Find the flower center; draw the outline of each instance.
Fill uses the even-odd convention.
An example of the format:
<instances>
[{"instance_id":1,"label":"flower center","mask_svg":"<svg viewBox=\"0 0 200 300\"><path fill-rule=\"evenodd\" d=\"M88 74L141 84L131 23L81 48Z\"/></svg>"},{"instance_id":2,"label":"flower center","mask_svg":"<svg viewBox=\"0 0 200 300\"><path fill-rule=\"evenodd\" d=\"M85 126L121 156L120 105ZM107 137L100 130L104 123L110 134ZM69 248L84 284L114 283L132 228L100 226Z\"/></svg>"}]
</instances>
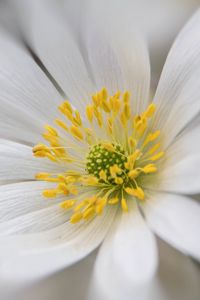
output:
<instances>
[{"instance_id":1,"label":"flower center","mask_svg":"<svg viewBox=\"0 0 200 300\"><path fill-rule=\"evenodd\" d=\"M125 162L127 162L127 157L125 154L125 150L118 144L107 144L99 143L99 144L92 146L89 153L87 157L86 169L88 173L93 175L98 178L101 182L107 182L111 184L117 184L115 181L116 178L120 178L124 180L126 179L126 174L128 170L125 167ZM116 175L118 175L121 177L116 177Z\"/></svg>"},{"instance_id":2,"label":"flower center","mask_svg":"<svg viewBox=\"0 0 200 300\"><path fill-rule=\"evenodd\" d=\"M145 198L145 191L142 187L142 179L147 176L150 177L158 170L160 162L164 152L160 150L160 144L158 140L160 136L160 131L151 131L149 124L155 112L155 106L152 102L144 112L139 115L133 115L133 109L130 104L130 95L128 91L122 94L118 91L115 95L109 96L107 91L104 87L100 92L92 96L92 103L86 107L84 122L79 112L73 108L69 102L65 101L58 107L63 117L55 120L57 129L49 125L44 126L46 130L43 135L48 144L40 143L33 148L33 153L35 157L45 158L50 160L61 168L61 172L57 174L44 172L36 175L36 179L46 181L52 183L52 188L43 191L43 196L47 198L61 197L61 201L60 205L63 209L71 210L70 223L76 223L82 220L87 221L97 215L101 215L106 207L110 205L121 205L122 211L128 211L128 201L134 200L142 202Z\"/></svg>"}]
</instances>

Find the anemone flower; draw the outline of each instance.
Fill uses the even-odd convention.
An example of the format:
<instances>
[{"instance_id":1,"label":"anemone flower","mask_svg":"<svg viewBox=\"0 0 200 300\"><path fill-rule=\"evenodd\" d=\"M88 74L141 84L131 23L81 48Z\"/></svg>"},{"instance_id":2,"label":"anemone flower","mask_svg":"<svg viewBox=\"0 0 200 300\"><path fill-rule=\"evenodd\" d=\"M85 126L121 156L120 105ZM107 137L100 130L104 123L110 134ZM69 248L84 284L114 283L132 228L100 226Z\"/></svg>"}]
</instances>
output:
<instances>
[{"instance_id":1,"label":"anemone flower","mask_svg":"<svg viewBox=\"0 0 200 300\"><path fill-rule=\"evenodd\" d=\"M180 251L198 260L200 256L199 232L200 228L200 207L189 195L200 193L200 133L198 123L194 121L200 110L200 85L198 80L200 73L200 38L199 34L200 10L196 13L177 38L166 61L155 96L152 101L150 95L150 71L148 53L145 44L133 28L122 22L111 23L107 31L97 22L83 28L79 40L75 39L62 18L53 11L33 10L31 19L26 20L29 33L29 42L37 60L43 63L43 71L34 61L27 50L17 41L12 39L5 33L1 32L0 39L0 96L1 100L0 121L0 160L1 164L0 209L1 276L15 278L42 277L64 268L82 259L101 244L95 266L95 276L103 289L109 283L110 288L116 283L130 289L135 283L148 281L156 273L158 259L156 235ZM48 75L57 80L53 86ZM59 56L55 46L59 45ZM33 1L36 8L39 2ZM36 19L33 12L37 12Z\"/></svg>"}]
</instances>

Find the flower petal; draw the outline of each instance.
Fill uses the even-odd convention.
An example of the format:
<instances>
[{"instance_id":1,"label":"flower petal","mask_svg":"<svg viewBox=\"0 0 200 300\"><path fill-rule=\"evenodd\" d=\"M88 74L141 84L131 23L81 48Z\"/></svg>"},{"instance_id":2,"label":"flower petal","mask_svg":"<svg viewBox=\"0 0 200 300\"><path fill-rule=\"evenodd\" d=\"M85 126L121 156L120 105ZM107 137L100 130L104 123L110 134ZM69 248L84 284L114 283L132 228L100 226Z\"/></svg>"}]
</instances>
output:
<instances>
[{"instance_id":1,"label":"flower petal","mask_svg":"<svg viewBox=\"0 0 200 300\"><path fill-rule=\"evenodd\" d=\"M160 294L157 299L164 299L177 300L177 299L188 300L186 299L196 300L199 298L200 290L199 281L200 271L198 265L188 257L183 254L161 240L158 240L159 254L159 266L157 278L158 278L160 285ZM149 299L156 299L153 297Z\"/></svg>"},{"instance_id":2,"label":"flower petal","mask_svg":"<svg viewBox=\"0 0 200 300\"><path fill-rule=\"evenodd\" d=\"M103 289L102 287L93 275L90 287L90 300L94 299L99 300L105 299L108 300L119 300L123 299L130 300L136 299L145 300L155 299L153 300L167 300L165 299L175 300L179 299L186 300L190 299L193 300L197 300L200 292L199 279L200 271L197 265L191 259L175 249L161 240L157 239L159 254L159 266L156 275L150 281L132 285L130 293L127 293L127 285L122 289L121 285L113 287L113 277L110 277ZM146 250L148 253L148 248Z\"/></svg>"},{"instance_id":3,"label":"flower petal","mask_svg":"<svg viewBox=\"0 0 200 300\"><path fill-rule=\"evenodd\" d=\"M44 300L51 299L51 300L56 298L65 299L66 295L75 300L82 299L86 300L87 296L88 286L90 281L93 265L94 264L96 251L93 252L81 261L75 264L48 277L41 280L37 280L28 284L23 280L15 285L13 281L11 286L10 280L7 280L0 278L0 295L1 299L13 299L18 300L33 299ZM78 288L74 288L74 284L76 281L78 284Z\"/></svg>"},{"instance_id":4,"label":"flower petal","mask_svg":"<svg viewBox=\"0 0 200 300\"><path fill-rule=\"evenodd\" d=\"M143 207L146 218L152 230L159 236L174 247L186 254L195 257L196 259L200 259L200 245L199 241L200 231L200 207L198 203L189 198L181 196L170 194L159 193L151 196L151 198L146 201Z\"/></svg>"},{"instance_id":5,"label":"flower petal","mask_svg":"<svg viewBox=\"0 0 200 300\"><path fill-rule=\"evenodd\" d=\"M200 27L200 9L197 12L181 32L175 42L169 54L163 70L156 94L155 95L155 102L157 106L157 116L155 119L155 126L159 128L163 133L165 140L165 146L169 145L178 133L197 115L200 110L200 103L199 99L200 95L200 84L197 79L200 75L200 37L199 33Z\"/></svg>"},{"instance_id":6,"label":"flower petal","mask_svg":"<svg viewBox=\"0 0 200 300\"><path fill-rule=\"evenodd\" d=\"M23 182L11 184L8 184L0 186L0 223L14 219L14 218L46 208L60 201L60 199L56 200L46 200L42 195L42 190L52 188L52 183L50 183L39 181L32 181L30 182Z\"/></svg>"},{"instance_id":7,"label":"flower petal","mask_svg":"<svg viewBox=\"0 0 200 300\"><path fill-rule=\"evenodd\" d=\"M75 224L66 223L48 231L37 234L30 234L4 237L0 239L1 246L0 255L0 277L6 279L11 279L16 281L21 280L25 280L42 277L51 274L72 264L86 256L100 244L113 221L116 209L106 210L105 214L100 217L95 218L91 221L83 224Z\"/></svg>"},{"instance_id":8,"label":"flower petal","mask_svg":"<svg viewBox=\"0 0 200 300\"><path fill-rule=\"evenodd\" d=\"M186 131L176 138L173 144L166 150L164 163L160 167L159 173L156 175L158 180L150 181L148 180L144 183L146 188L162 191L179 193L186 194L196 194L200 192L200 142L200 126L196 126L191 129Z\"/></svg>"},{"instance_id":9,"label":"flower petal","mask_svg":"<svg viewBox=\"0 0 200 300\"><path fill-rule=\"evenodd\" d=\"M134 31L135 26L132 19L128 18L126 9L122 15L120 10L119 16L116 9L114 16L109 5L103 6L101 2L97 3L90 1L90 8L89 6L83 22L88 26L82 26L83 36L83 41L86 41L86 49L94 78L98 88L107 87L110 93L115 93L120 89L123 93L126 89L131 92L131 99L133 108L136 113L145 109L148 103L149 99L150 67L148 52L145 43L136 31Z\"/></svg>"},{"instance_id":10,"label":"flower petal","mask_svg":"<svg viewBox=\"0 0 200 300\"><path fill-rule=\"evenodd\" d=\"M0 237L9 235L20 234L34 233L41 232L54 228L62 224L66 223L69 218L69 212L67 212L63 209L57 204L55 204L45 208L36 211L30 212L15 218L8 221L2 222L0 224ZM42 200L45 201L45 199Z\"/></svg>"},{"instance_id":11,"label":"flower petal","mask_svg":"<svg viewBox=\"0 0 200 300\"><path fill-rule=\"evenodd\" d=\"M116 297L119 293L126 298L131 294L133 287L145 282L148 282L153 276L157 267L157 249L154 237L143 220L136 206L129 211L129 212L122 215L115 227L113 227L111 232L105 240L98 255L95 268L95 279L98 283L100 289L106 291L108 288L110 292L114 292ZM113 299L118 299L117 297Z\"/></svg>"},{"instance_id":12,"label":"flower petal","mask_svg":"<svg viewBox=\"0 0 200 300\"><path fill-rule=\"evenodd\" d=\"M67 23L61 10L61 6L57 5L56 1L34 1L20 1L20 5L16 5L22 22L22 29L32 48L40 58L42 62L61 87L65 93L72 101L79 109L80 101L88 101L92 93L95 89L89 76L83 59ZM24 15L23 11L27 12ZM20 9L22 5L23 10Z\"/></svg>"},{"instance_id":13,"label":"flower petal","mask_svg":"<svg viewBox=\"0 0 200 300\"><path fill-rule=\"evenodd\" d=\"M48 173L55 172L59 173L63 171L66 166L61 166L45 159L35 158L32 153L32 148L28 146L20 144L10 141L0 139L0 166L1 164L0 173L0 182L18 180L31 180L35 179L36 173L41 172L50 172Z\"/></svg>"},{"instance_id":14,"label":"flower petal","mask_svg":"<svg viewBox=\"0 0 200 300\"><path fill-rule=\"evenodd\" d=\"M1 103L0 118L0 133L1 137L33 143L37 142L45 123L53 120L57 114L57 106L62 100L60 96L49 80L44 74L25 50L5 33L0 30L0 46L1 50L0 55L0 99Z\"/></svg>"}]
</instances>

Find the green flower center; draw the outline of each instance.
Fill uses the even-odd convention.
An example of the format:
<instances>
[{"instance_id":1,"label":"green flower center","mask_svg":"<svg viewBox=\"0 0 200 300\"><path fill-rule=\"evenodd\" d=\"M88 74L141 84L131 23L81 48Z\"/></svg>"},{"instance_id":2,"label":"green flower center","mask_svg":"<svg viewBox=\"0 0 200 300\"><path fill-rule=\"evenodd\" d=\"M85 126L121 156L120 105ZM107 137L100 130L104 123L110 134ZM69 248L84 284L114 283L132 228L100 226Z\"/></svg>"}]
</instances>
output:
<instances>
[{"instance_id":1,"label":"green flower center","mask_svg":"<svg viewBox=\"0 0 200 300\"><path fill-rule=\"evenodd\" d=\"M124 149L118 144L111 143L111 147L114 149L106 149L106 145L105 147L104 144L99 143L99 144L92 146L89 153L87 157L86 170L89 174L93 175L98 178L101 182L105 181L111 184L116 184L114 180L115 175L114 177L116 166L117 166L118 170L118 172L116 172L123 180L124 181L127 175L126 175L128 171L125 167L125 163L127 162L127 157ZM102 171L104 172L106 180L102 178Z\"/></svg>"}]
</instances>

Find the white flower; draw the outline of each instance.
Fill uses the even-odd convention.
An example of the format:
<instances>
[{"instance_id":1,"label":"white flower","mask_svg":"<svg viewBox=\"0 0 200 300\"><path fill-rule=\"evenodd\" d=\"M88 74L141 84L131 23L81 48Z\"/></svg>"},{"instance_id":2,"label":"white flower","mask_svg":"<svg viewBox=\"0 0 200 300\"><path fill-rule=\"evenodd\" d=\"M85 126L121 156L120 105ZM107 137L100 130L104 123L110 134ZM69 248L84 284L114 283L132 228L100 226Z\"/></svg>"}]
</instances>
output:
<instances>
[{"instance_id":1,"label":"white flower","mask_svg":"<svg viewBox=\"0 0 200 300\"><path fill-rule=\"evenodd\" d=\"M199 233L200 229L200 206L187 195L200 193L199 123L194 121L200 110L200 86L198 79L200 72L200 40L199 36L200 12L199 10L174 43L165 65L153 102L149 101L150 72L147 48L130 26L117 22L105 32L98 22L89 22L81 34L78 44L67 29L61 16L57 15L50 19L51 11L44 12L37 9L38 1L34 3L27 25L29 43L49 72L67 96L69 101L63 99L43 72L22 46L2 32L0 36L0 97L1 101L0 120L0 133L2 138L0 145L0 182L0 239L1 275L5 277L40 277L54 272L70 265L86 256L102 243L96 262L95 273L99 286L103 289L125 286L129 294L133 284L148 281L155 274L158 262L158 255L155 234L185 254L200 259ZM42 138L46 139L46 144L41 144ZM46 130L42 137L44 126Z\"/></svg>"}]
</instances>

